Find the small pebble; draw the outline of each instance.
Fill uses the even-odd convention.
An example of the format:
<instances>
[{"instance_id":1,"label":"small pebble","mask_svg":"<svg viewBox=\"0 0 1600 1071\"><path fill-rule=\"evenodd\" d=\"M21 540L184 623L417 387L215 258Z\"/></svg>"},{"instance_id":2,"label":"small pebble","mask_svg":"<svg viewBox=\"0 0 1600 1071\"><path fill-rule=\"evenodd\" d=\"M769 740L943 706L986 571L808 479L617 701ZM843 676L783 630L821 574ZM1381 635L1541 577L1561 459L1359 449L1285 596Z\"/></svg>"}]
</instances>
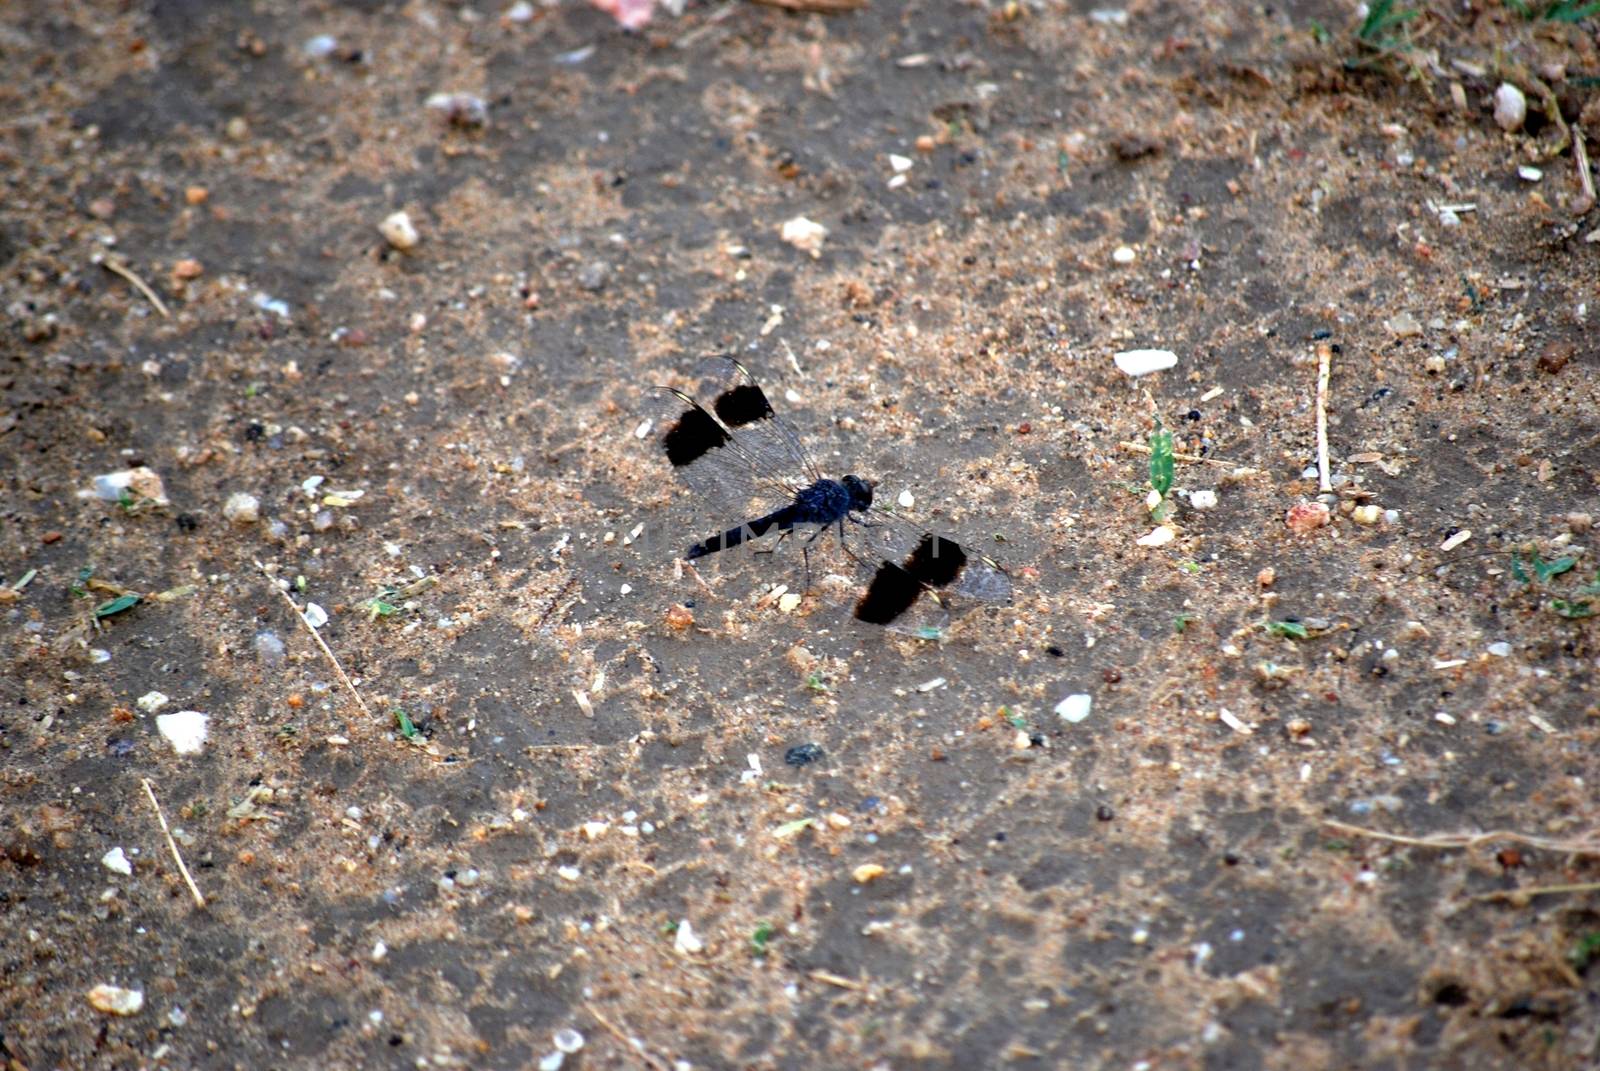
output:
<instances>
[{"instance_id":1,"label":"small pebble","mask_svg":"<svg viewBox=\"0 0 1600 1071\"><path fill-rule=\"evenodd\" d=\"M873 863L859 865L852 871L852 878L858 884L867 884L886 873L886 868L879 864Z\"/></svg>"},{"instance_id":2,"label":"small pebble","mask_svg":"<svg viewBox=\"0 0 1600 1071\"><path fill-rule=\"evenodd\" d=\"M1193 491L1188 498L1191 508L1198 510L1207 510L1215 508L1218 503L1218 497L1216 491L1207 489Z\"/></svg>"},{"instance_id":3,"label":"small pebble","mask_svg":"<svg viewBox=\"0 0 1600 1071\"><path fill-rule=\"evenodd\" d=\"M1358 524L1368 526L1377 524L1381 518L1382 512L1378 506L1371 504L1363 504L1355 507L1352 513L1352 519Z\"/></svg>"},{"instance_id":4,"label":"small pebble","mask_svg":"<svg viewBox=\"0 0 1600 1071\"><path fill-rule=\"evenodd\" d=\"M592 292L599 292L605 288L610 272L610 265L599 261L586 264L579 270L577 277L578 284L582 289Z\"/></svg>"},{"instance_id":5,"label":"small pebble","mask_svg":"<svg viewBox=\"0 0 1600 1071\"><path fill-rule=\"evenodd\" d=\"M1171 542L1176 538L1176 534L1172 528L1162 525L1136 540L1136 544L1143 547L1154 548L1163 546Z\"/></svg>"},{"instance_id":6,"label":"small pebble","mask_svg":"<svg viewBox=\"0 0 1600 1071\"><path fill-rule=\"evenodd\" d=\"M307 602L303 615L306 623L313 629L318 629L327 624L330 618L325 609L315 602Z\"/></svg>"},{"instance_id":7,"label":"small pebble","mask_svg":"<svg viewBox=\"0 0 1600 1071\"><path fill-rule=\"evenodd\" d=\"M424 106L439 115L451 125L466 128L476 128L486 126L488 122L488 104L483 98L469 93L435 93L427 99Z\"/></svg>"},{"instance_id":8,"label":"small pebble","mask_svg":"<svg viewBox=\"0 0 1600 1071\"><path fill-rule=\"evenodd\" d=\"M823 243L829 232L827 227L804 216L797 216L784 222L780 229L780 236L783 241L808 254L815 258L820 257Z\"/></svg>"},{"instance_id":9,"label":"small pebble","mask_svg":"<svg viewBox=\"0 0 1600 1071\"><path fill-rule=\"evenodd\" d=\"M689 919L685 918L679 922L676 931L674 941L675 950L680 954L685 956L697 954L704 950L704 942L694 933Z\"/></svg>"},{"instance_id":10,"label":"small pebble","mask_svg":"<svg viewBox=\"0 0 1600 1071\"><path fill-rule=\"evenodd\" d=\"M158 730L177 754L184 755L200 753L207 738L209 716L200 712L191 710L156 716Z\"/></svg>"},{"instance_id":11,"label":"small pebble","mask_svg":"<svg viewBox=\"0 0 1600 1071\"><path fill-rule=\"evenodd\" d=\"M132 864L128 859L122 847L117 846L105 853L100 860L103 866L116 873L126 876L131 876L133 872Z\"/></svg>"},{"instance_id":12,"label":"small pebble","mask_svg":"<svg viewBox=\"0 0 1600 1071\"><path fill-rule=\"evenodd\" d=\"M1512 649L1510 643L1503 641L1498 641L1488 645L1487 652L1491 655L1502 658L1507 657L1511 654Z\"/></svg>"},{"instance_id":13,"label":"small pebble","mask_svg":"<svg viewBox=\"0 0 1600 1071\"><path fill-rule=\"evenodd\" d=\"M159 691L151 690L136 700L136 705L142 710L148 713L156 713L170 701L170 697Z\"/></svg>"},{"instance_id":14,"label":"small pebble","mask_svg":"<svg viewBox=\"0 0 1600 1071\"><path fill-rule=\"evenodd\" d=\"M1114 353L1114 362L1117 368L1126 374L1135 378L1174 367L1177 362L1177 356L1173 351L1156 349L1141 349Z\"/></svg>"},{"instance_id":15,"label":"small pebble","mask_svg":"<svg viewBox=\"0 0 1600 1071\"><path fill-rule=\"evenodd\" d=\"M1128 246L1124 245L1116 248L1112 254L1112 258L1114 262L1120 265L1125 265L1132 264L1136 258L1136 254L1135 250Z\"/></svg>"},{"instance_id":16,"label":"small pebble","mask_svg":"<svg viewBox=\"0 0 1600 1071\"><path fill-rule=\"evenodd\" d=\"M1092 696L1080 693L1070 695L1059 702L1054 709L1056 714L1064 720L1073 724L1082 722L1090 715L1092 707Z\"/></svg>"},{"instance_id":17,"label":"small pebble","mask_svg":"<svg viewBox=\"0 0 1600 1071\"><path fill-rule=\"evenodd\" d=\"M264 665L271 666L279 665L283 660L285 653L285 645L282 639L278 637L276 633L270 630L265 630L256 634L253 639L252 644L258 658Z\"/></svg>"},{"instance_id":18,"label":"small pebble","mask_svg":"<svg viewBox=\"0 0 1600 1071\"><path fill-rule=\"evenodd\" d=\"M537 1065L538 1071L559 1071L565 1062L565 1054L558 1050L546 1054L539 1061Z\"/></svg>"},{"instance_id":19,"label":"small pebble","mask_svg":"<svg viewBox=\"0 0 1600 1071\"><path fill-rule=\"evenodd\" d=\"M1522 165L1517 168L1518 176L1525 181L1532 183L1539 182L1543 177L1543 171L1536 167L1529 165Z\"/></svg>"},{"instance_id":20,"label":"small pebble","mask_svg":"<svg viewBox=\"0 0 1600 1071\"><path fill-rule=\"evenodd\" d=\"M1392 333L1400 338L1415 337L1422 333L1422 325L1412 313L1402 311L1385 322L1385 327Z\"/></svg>"},{"instance_id":21,"label":"small pebble","mask_svg":"<svg viewBox=\"0 0 1600 1071\"><path fill-rule=\"evenodd\" d=\"M1494 93L1494 119L1501 128L1507 131L1514 131L1522 127L1525 121L1527 108L1525 95L1520 89L1509 83L1501 83Z\"/></svg>"},{"instance_id":22,"label":"small pebble","mask_svg":"<svg viewBox=\"0 0 1600 1071\"><path fill-rule=\"evenodd\" d=\"M142 991L104 984L93 987L88 993L88 1000L93 1007L102 1012L123 1016L132 1016L141 1011L144 1005L144 995Z\"/></svg>"},{"instance_id":23,"label":"small pebble","mask_svg":"<svg viewBox=\"0 0 1600 1071\"><path fill-rule=\"evenodd\" d=\"M260 501L255 496L244 492L237 492L229 496L223 507L223 515L230 522L241 525L253 524L259 520Z\"/></svg>"},{"instance_id":24,"label":"small pebble","mask_svg":"<svg viewBox=\"0 0 1600 1071\"><path fill-rule=\"evenodd\" d=\"M519 24L531 22L535 13L533 6L526 0L516 0L506 11L503 17L509 22Z\"/></svg>"},{"instance_id":25,"label":"small pebble","mask_svg":"<svg viewBox=\"0 0 1600 1071\"><path fill-rule=\"evenodd\" d=\"M898 173L902 173L910 170L913 165L913 161L909 158L895 154L890 154L888 158L890 164L894 172Z\"/></svg>"},{"instance_id":26,"label":"small pebble","mask_svg":"<svg viewBox=\"0 0 1600 1071\"><path fill-rule=\"evenodd\" d=\"M1305 534L1329 523L1330 511L1326 504L1319 502L1301 502L1287 510L1285 523L1290 530L1298 534Z\"/></svg>"},{"instance_id":27,"label":"small pebble","mask_svg":"<svg viewBox=\"0 0 1600 1071\"><path fill-rule=\"evenodd\" d=\"M402 210L393 213L383 219L378 225L379 232L392 247L401 251L408 251L414 248L420 240L419 235L409 217L408 213Z\"/></svg>"},{"instance_id":28,"label":"small pebble","mask_svg":"<svg viewBox=\"0 0 1600 1071\"><path fill-rule=\"evenodd\" d=\"M318 34L305 41L302 46L302 52L308 59L322 59L332 54L337 48L337 39L329 34Z\"/></svg>"},{"instance_id":29,"label":"small pebble","mask_svg":"<svg viewBox=\"0 0 1600 1071\"><path fill-rule=\"evenodd\" d=\"M824 749L816 743L809 742L788 748L785 752L784 759L786 764L795 767L801 767L820 760L824 757Z\"/></svg>"},{"instance_id":30,"label":"small pebble","mask_svg":"<svg viewBox=\"0 0 1600 1071\"><path fill-rule=\"evenodd\" d=\"M1455 549L1472 537L1472 530L1464 529L1453 534L1442 542L1439 549L1446 552Z\"/></svg>"},{"instance_id":31,"label":"small pebble","mask_svg":"<svg viewBox=\"0 0 1600 1071\"><path fill-rule=\"evenodd\" d=\"M561 1028L554 1032L552 1040L557 1049L565 1054L575 1054L585 1046L585 1039L582 1033L572 1028Z\"/></svg>"}]
</instances>

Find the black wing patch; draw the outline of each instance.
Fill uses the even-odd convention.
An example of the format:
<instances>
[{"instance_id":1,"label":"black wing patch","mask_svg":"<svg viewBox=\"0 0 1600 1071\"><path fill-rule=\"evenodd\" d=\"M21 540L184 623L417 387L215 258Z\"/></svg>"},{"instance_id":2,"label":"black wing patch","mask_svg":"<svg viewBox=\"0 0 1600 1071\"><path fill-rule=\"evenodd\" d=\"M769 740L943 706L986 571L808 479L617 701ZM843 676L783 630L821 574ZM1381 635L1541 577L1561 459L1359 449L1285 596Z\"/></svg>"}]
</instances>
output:
<instances>
[{"instance_id":1,"label":"black wing patch","mask_svg":"<svg viewBox=\"0 0 1600 1071\"><path fill-rule=\"evenodd\" d=\"M667 430L662 437L662 443L670 463L677 469L689 466L707 455L710 451L724 447L730 440L728 433L704 409L692 404Z\"/></svg>"},{"instance_id":2,"label":"black wing patch","mask_svg":"<svg viewBox=\"0 0 1600 1071\"><path fill-rule=\"evenodd\" d=\"M855 607L854 617L867 623L888 625L907 611L926 590L946 588L959 578L968 565L969 557L956 542L927 532L903 562L884 561L876 571L866 591Z\"/></svg>"}]
</instances>

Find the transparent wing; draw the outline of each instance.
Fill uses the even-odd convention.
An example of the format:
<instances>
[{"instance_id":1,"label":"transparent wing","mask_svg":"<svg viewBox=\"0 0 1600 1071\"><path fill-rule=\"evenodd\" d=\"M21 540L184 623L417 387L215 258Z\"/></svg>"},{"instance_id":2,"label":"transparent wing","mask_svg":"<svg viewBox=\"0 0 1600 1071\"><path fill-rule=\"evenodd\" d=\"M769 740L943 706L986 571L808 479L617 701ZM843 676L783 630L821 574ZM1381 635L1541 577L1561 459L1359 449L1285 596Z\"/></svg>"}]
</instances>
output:
<instances>
[{"instance_id":1,"label":"transparent wing","mask_svg":"<svg viewBox=\"0 0 1600 1071\"><path fill-rule=\"evenodd\" d=\"M874 510L867 515L865 534L866 557L873 570L853 611L855 618L866 622L898 628L936 608L944 612L948 598L954 596L992 603L1008 603L1013 592L1009 576L996 562L945 537L884 511Z\"/></svg>"},{"instance_id":2,"label":"transparent wing","mask_svg":"<svg viewBox=\"0 0 1600 1071\"><path fill-rule=\"evenodd\" d=\"M706 512L708 523L732 526L790 501L795 491L772 476L729 430L692 397L672 388L659 388L648 405L655 445L696 498L695 509Z\"/></svg>"},{"instance_id":3,"label":"transparent wing","mask_svg":"<svg viewBox=\"0 0 1600 1071\"><path fill-rule=\"evenodd\" d=\"M741 448L767 476L796 489L807 486L822 476L805 450L793 426L776 414L765 392L743 365L730 357L715 357L702 362L696 369L699 383L695 396L700 405L715 416Z\"/></svg>"}]
</instances>

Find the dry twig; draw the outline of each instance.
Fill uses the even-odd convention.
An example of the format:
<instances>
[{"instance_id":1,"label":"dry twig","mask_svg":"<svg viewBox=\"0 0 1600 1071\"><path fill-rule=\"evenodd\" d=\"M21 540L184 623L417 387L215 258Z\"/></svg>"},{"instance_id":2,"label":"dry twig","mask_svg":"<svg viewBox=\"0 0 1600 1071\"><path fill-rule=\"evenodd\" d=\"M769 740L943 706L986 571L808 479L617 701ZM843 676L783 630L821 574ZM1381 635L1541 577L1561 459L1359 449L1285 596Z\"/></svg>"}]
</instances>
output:
<instances>
[{"instance_id":1,"label":"dry twig","mask_svg":"<svg viewBox=\"0 0 1600 1071\"><path fill-rule=\"evenodd\" d=\"M174 860L198 907L205 908L207 903L193 879L182 857L148 778L142 778L141 783L145 792L156 812L161 827Z\"/></svg>"},{"instance_id":2,"label":"dry twig","mask_svg":"<svg viewBox=\"0 0 1600 1071\"><path fill-rule=\"evenodd\" d=\"M311 635L334 669L340 679L355 700L362 713L369 719L373 718L371 711L367 706L335 656L320 635L317 629L313 627L287 593L267 571L266 566L257 560L253 563L268 578L270 587L277 591Z\"/></svg>"},{"instance_id":3,"label":"dry twig","mask_svg":"<svg viewBox=\"0 0 1600 1071\"><path fill-rule=\"evenodd\" d=\"M666 1067L645 1049L643 1042L628 1035L603 1015L590 1002L584 1002L584 1009L629 1052L636 1055L653 1071L667 1071Z\"/></svg>"},{"instance_id":4,"label":"dry twig","mask_svg":"<svg viewBox=\"0 0 1600 1071\"><path fill-rule=\"evenodd\" d=\"M1318 371L1316 398L1316 428L1319 489L1324 493L1332 491L1329 468L1329 456L1327 434L1327 407L1331 369L1332 348L1327 342L1317 345Z\"/></svg>"},{"instance_id":5,"label":"dry twig","mask_svg":"<svg viewBox=\"0 0 1600 1071\"><path fill-rule=\"evenodd\" d=\"M145 281L127 265L126 261L119 255L111 254L98 259L101 266L129 282L148 300L164 318L170 318L170 313L161 299Z\"/></svg>"},{"instance_id":6,"label":"dry twig","mask_svg":"<svg viewBox=\"0 0 1600 1071\"><path fill-rule=\"evenodd\" d=\"M1367 829L1326 818L1323 825L1338 832L1412 846L1443 850L1454 849L1469 849L1496 842L1509 842L1558 853L1592 856L1600 856L1600 831L1594 831L1577 838L1556 838L1499 830L1480 833L1442 833L1420 838Z\"/></svg>"}]
</instances>

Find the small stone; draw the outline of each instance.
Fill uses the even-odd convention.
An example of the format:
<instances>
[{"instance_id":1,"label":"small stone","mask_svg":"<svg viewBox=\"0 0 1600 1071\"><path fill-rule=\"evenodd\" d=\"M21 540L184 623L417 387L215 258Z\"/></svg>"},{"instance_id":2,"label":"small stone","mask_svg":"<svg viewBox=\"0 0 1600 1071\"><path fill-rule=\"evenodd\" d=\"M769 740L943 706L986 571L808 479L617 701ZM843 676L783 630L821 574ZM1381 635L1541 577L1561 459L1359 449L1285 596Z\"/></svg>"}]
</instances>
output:
<instances>
[{"instance_id":1,"label":"small stone","mask_svg":"<svg viewBox=\"0 0 1600 1071\"><path fill-rule=\"evenodd\" d=\"M560 1071L565 1061L565 1054L558 1050L546 1054L541 1058L536 1066L539 1071Z\"/></svg>"},{"instance_id":2,"label":"small stone","mask_svg":"<svg viewBox=\"0 0 1600 1071\"><path fill-rule=\"evenodd\" d=\"M780 234L782 240L814 258L820 257L823 243L829 232L827 227L804 216L797 216L786 221L781 225Z\"/></svg>"},{"instance_id":3,"label":"small stone","mask_svg":"<svg viewBox=\"0 0 1600 1071\"><path fill-rule=\"evenodd\" d=\"M186 203L192 206L198 205L203 203L209 198L209 191L206 187L195 185L185 188L185 199Z\"/></svg>"},{"instance_id":4,"label":"small stone","mask_svg":"<svg viewBox=\"0 0 1600 1071\"><path fill-rule=\"evenodd\" d=\"M1527 182L1534 183L1541 181L1543 177L1543 171L1539 168L1529 165L1520 165L1517 169L1518 177Z\"/></svg>"},{"instance_id":5,"label":"small stone","mask_svg":"<svg viewBox=\"0 0 1600 1071\"><path fill-rule=\"evenodd\" d=\"M426 100L424 106L439 115L450 125L465 128L481 128L488 124L488 104L483 98L469 93L435 93Z\"/></svg>"},{"instance_id":6,"label":"small stone","mask_svg":"<svg viewBox=\"0 0 1600 1071\"><path fill-rule=\"evenodd\" d=\"M326 625L330 619L326 610L317 603L308 601L303 612L304 621L313 629L318 629Z\"/></svg>"},{"instance_id":7,"label":"small stone","mask_svg":"<svg viewBox=\"0 0 1600 1071\"><path fill-rule=\"evenodd\" d=\"M1216 491L1208 489L1192 491L1188 500L1192 509L1204 511L1215 508L1218 503L1218 497Z\"/></svg>"},{"instance_id":8,"label":"small stone","mask_svg":"<svg viewBox=\"0 0 1600 1071\"><path fill-rule=\"evenodd\" d=\"M209 715L190 710L156 716L157 729L179 755L197 754L202 750L208 734Z\"/></svg>"},{"instance_id":9,"label":"small stone","mask_svg":"<svg viewBox=\"0 0 1600 1071\"><path fill-rule=\"evenodd\" d=\"M1381 511L1378 506L1371 504L1363 504L1355 507L1351 515L1355 523L1366 526L1371 526L1377 524L1381 518Z\"/></svg>"},{"instance_id":10,"label":"small stone","mask_svg":"<svg viewBox=\"0 0 1600 1071\"><path fill-rule=\"evenodd\" d=\"M787 765L798 768L820 760L824 757L824 749L816 743L809 742L788 748L784 755L784 760Z\"/></svg>"},{"instance_id":11,"label":"small stone","mask_svg":"<svg viewBox=\"0 0 1600 1071\"><path fill-rule=\"evenodd\" d=\"M1520 89L1509 83L1501 83L1494 93L1494 120L1503 130L1514 131L1522 127L1525 121L1527 108L1525 95Z\"/></svg>"},{"instance_id":12,"label":"small stone","mask_svg":"<svg viewBox=\"0 0 1600 1071\"><path fill-rule=\"evenodd\" d=\"M141 990L129 989L111 985L103 984L94 986L88 993L89 1003L99 1011L120 1016L131 1016L139 1013L144 1005L144 995Z\"/></svg>"},{"instance_id":13,"label":"small stone","mask_svg":"<svg viewBox=\"0 0 1600 1071\"><path fill-rule=\"evenodd\" d=\"M918 152L923 153L931 153L934 149L936 145L935 139L930 135L925 134L917 137L915 141L915 147Z\"/></svg>"},{"instance_id":14,"label":"small stone","mask_svg":"<svg viewBox=\"0 0 1600 1071\"><path fill-rule=\"evenodd\" d=\"M852 871L852 878L858 884L867 884L886 873L886 868L879 864L873 863L859 865Z\"/></svg>"},{"instance_id":15,"label":"small stone","mask_svg":"<svg viewBox=\"0 0 1600 1071\"><path fill-rule=\"evenodd\" d=\"M1272 587L1276 580L1276 572L1274 568L1269 566L1259 570L1256 579L1256 583L1260 588L1265 589Z\"/></svg>"},{"instance_id":16,"label":"small stone","mask_svg":"<svg viewBox=\"0 0 1600 1071\"><path fill-rule=\"evenodd\" d=\"M93 479L93 494L104 501L121 502L127 497L148 499L157 505L170 505L160 476L148 467L140 466L135 468L99 475Z\"/></svg>"},{"instance_id":17,"label":"small stone","mask_svg":"<svg viewBox=\"0 0 1600 1071\"><path fill-rule=\"evenodd\" d=\"M895 173L902 173L910 170L913 165L913 161L909 158L895 154L889 154L888 159L891 167Z\"/></svg>"},{"instance_id":18,"label":"small stone","mask_svg":"<svg viewBox=\"0 0 1600 1071\"><path fill-rule=\"evenodd\" d=\"M254 496L244 492L237 492L229 496L223 507L223 516L232 523L246 525L255 523L259 520L260 501Z\"/></svg>"},{"instance_id":19,"label":"small stone","mask_svg":"<svg viewBox=\"0 0 1600 1071\"><path fill-rule=\"evenodd\" d=\"M1470 529L1462 529L1452 534L1441 543L1439 548L1441 552L1448 552L1460 546L1472 537L1473 533Z\"/></svg>"},{"instance_id":20,"label":"small stone","mask_svg":"<svg viewBox=\"0 0 1600 1071\"><path fill-rule=\"evenodd\" d=\"M1285 524L1295 533L1304 534L1328 524L1330 519L1330 510L1326 504L1319 502L1303 502L1295 505L1287 511Z\"/></svg>"},{"instance_id":21,"label":"small stone","mask_svg":"<svg viewBox=\"0 0 1600 1071\"><path fill-rule=\"evenodd\" d=\"M1576 534L1582 534L1588 532L1592 526L1593 522L1591 514L1584 512L1572 512L1567 514L1565 520L1569 530Z\"/></svg>"},{"instance_id":22,"label":"small stone","mask_svg":"<svg viewBox=\"0 0 1600 1071\"><path fill-rule=\"evenodd\" d=\"M685 918L680 921L677 927L674 940L675 950L681 955L688 956L698 954L704 950L704 942L694 932L689 920Z\"/></svg>"},{"instance_id":23,"label":"small stone","mask_svg":"<svg viewBox=\"0 0 1600 1071\"><path fill-rule=\"evenodd\" d=\"M1508 657L1511 653L1512 649L1510 643L1503 641L1498 641L1487 645L1487 651L1490 655L1501 658Z\"/></svg>"},{"instance_id":24,"label":"small stone","mask_svg":"<svg viewBox=\"0 0 1600 1071\"><path fill-rule=\"evenodd\" d=\"M555 1031L552 1038L553 1043L558 1050L565 1054L575 1054L585 1046L585 1039L582 1033L572 1028L562 1028Z\"/></svg>"},{"instance_id":25,"label":"small stone","mask_svg":"<svg viewBox=\"0 0 1600 1071\"><path fill-rule=\"evenodd\" d=\"M151 690L136 700L136 705L142 710L148 713L156 713L170 701L167 695L159 691Z\"/></svg>"},{"instance_id":26,"label":"small stone","mask_svg":"<svg viewBox=\"0 0 1600 1071\"><path fill-rule=\"evenodd\" d=\"M1434 354L1427 357L1424 361L1424 371L1431 375L1438 375L1442 374L1446 371L1447 365L1445 358L1442 355Z\"/></svg>"},{"instance_id":27,"label":"small stone","mask_svg":"<svg viewBox=\"0 0 1600 1071\"><path fill-rule=\"evenodd\" d=\"M277 666L283 661L286 649L283 640L274 632L270 630L265 630L256 634L252 641L252 645L259 660L266 666Z\"/></svg>"},{"instance_id":28,"label":"small stone","mask_svg":"<svg viewBox=\"0 0 1600 1071\"><path fill-rule=\"evenodd\" d=\"M1069 723L1076 724L1082 722L1090 715L1092 708L1092 696L1080 693L1070 695L1059 702L1054 709L1056 714Z\"/></svg>"},{"instance_id":29,"label":"small stone","mask_svg":"<svg viewBox=\"0 0 1600 1071\"><path fill-rule=\"evenodd\" d=\"M392 247L401 251L409 251L418 244L420 238L407 212L402 210L393 213L383 219L378 226L379 232Z\"/></svg>"},{"instance_id":30,"label":"small stone","mask_svg":"<svg viewBox=\"0 0 1600 1071\"><path fill-rule=\"evenodd\" d=\"M98 219L107 220L115 214L115 202L108 198L102 197L91 200L88 206L89 214Z\"/></svg>"},{"instance_id":31,"label":"small stone","mask_svg":"<svg viewBox=\"0 0 1600 1071\"><path fill-rule=\"evenodd\" d=\"M1386 321L1385 326L1390 332L1400 338L1415 337L1422 333L1422 326L1415 316L1408 312L1403 311Z\"/></svg>"},{"instance_id":32,"label":"small stone","mask_svg":"<svg viewBox=\"0 0 1600 1071\"><path fill-rule=\"evenodd\" d=\"M1173 351L1156 349L1141 349L1115 353L1113 359L1117 368L1126 374L1135 378L1174 367L1177 362L1177 356Z\"/></svg>"},{"instance_id":33,"label":"small stone","mask_svg":"<svg viewBox=\"0 0 1600 1071\"><path fill-rule=\"evenodd\" d=\"M126 876L131 876L133 872L132 864L128 859L122 847L117 846L105 853L100 860L103 866L116 873Z\"/></svg>"},{"instance_id":34,"label":"small stone","mask_svg":"<svg viewBox=\"0 0 1600 1071\"><path fill-rule=\"evenodd\" d=\"M610 272L610 266L604 262L595 261L584 265L578 272L577 279L579 286L586 291L599 292L605 288Z\"/></svg>"},{"instance_id":35,"label":"small stone","mask_svg":"<svg viewBox=\"0 0 1600 1071\"><path fill-rule=\"evenodd\" d=\"M225 136L231 140L241 142L247 139L250 135L250 128L248 123L243 117L235 116L227 121L224 128Z\"/></svg>"},{"instance_id":36,"label":"small stone","mask_svg":"<svg viewBox=\"0 0 1600 1071\"><path fill-rule=\"evenodd\" d=\"M1128 246L1124 245L1118 247L1113 251L1112 258L1115 263L1121 265L1125 265L1132 264L1135 260L1137 255L1134 249Z\"/></svg>"},{"instance_id":37,"label":"small stone","mask_svg":"<svg viewBox=\"0 0 1600 1071\"><path fill-rule=\"evenodd\" d=\"M1574 343L1567 341L1551 341L1543 347L1537 360L1537 367L1542 371L1552 375L1558 374L1576 354L1577 348Z\"/></svg>"},{"instance_id":38,"label":"small stone","mask_svg":"<svg viewBox=\"0 0 1600 1071\"><path fill-rule=\"evenodd\" d=\"M1173 541L1176 537L1174 530L1166 525L1156 527L1150 532L1136 540L1136 544L1142 547L1155 548L1163 546Z\"/></svg>"}]
</instances>

